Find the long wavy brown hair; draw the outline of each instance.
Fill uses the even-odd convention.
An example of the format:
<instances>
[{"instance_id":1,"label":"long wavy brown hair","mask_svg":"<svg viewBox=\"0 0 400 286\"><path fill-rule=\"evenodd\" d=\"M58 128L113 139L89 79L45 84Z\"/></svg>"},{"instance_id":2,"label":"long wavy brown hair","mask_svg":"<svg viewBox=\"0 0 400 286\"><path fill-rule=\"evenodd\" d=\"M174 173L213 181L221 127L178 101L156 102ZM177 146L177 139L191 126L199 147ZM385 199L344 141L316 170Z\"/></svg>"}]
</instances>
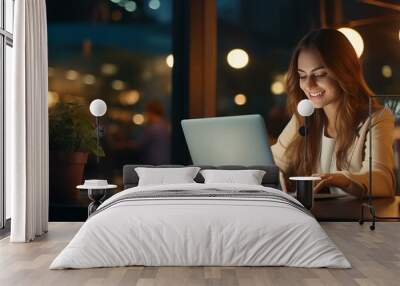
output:
<instances>
[{"instance_id":1,"label":"long wavy brown hair","mask_svg":"<svg viewBox=\"0 0 400 286\"><path fill-rule=\"evenodd\" d=\"M301 89L299 84L298 63L298 58L301 51L305 49L313 49L319 52L326 68L332 72L342 91L339 100L339 106L336 119L337 138L336 139L336 158L337 170L347 169L349 164L347 160L347 152L358 134L357 126L368 117L369 97L373 95L363 76L362 68L354 49L351 44L341 32L333 29L320 29L308 33L299 43L295 49L292 56L288 71L287 84L288 99L287 103L289 113L295 115L301 127L304 123L304 118L297 113L297 106L300 101L307 98ZM316 110L309 119L308 128L308 145L306 147L304 138L298 134L295 138L289 145L286 152L288 156L292 161L290 174L299 175L310 175L316 171L317 165L320 158L322 131L327 121L325 114L322 108ZM379 102L374 100L372 104L374 110L381 108ZM305 147L309 156L304 160L304 153Z\"/></svg>"}]
</instances>

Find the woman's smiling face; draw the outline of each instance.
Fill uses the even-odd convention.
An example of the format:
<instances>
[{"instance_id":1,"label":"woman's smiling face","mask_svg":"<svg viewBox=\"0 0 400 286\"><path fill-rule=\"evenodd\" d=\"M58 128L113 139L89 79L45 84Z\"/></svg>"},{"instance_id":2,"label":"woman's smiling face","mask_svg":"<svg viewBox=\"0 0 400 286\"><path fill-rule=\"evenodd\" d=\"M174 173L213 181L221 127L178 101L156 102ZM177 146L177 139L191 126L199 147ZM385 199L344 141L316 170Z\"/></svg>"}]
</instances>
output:
<instances>
[{"instance_id":1,"label":"woman's smiling face","mask_svg":"<svg viewBox=\"0 0 400 286\"><path fill-rule=\"evenodd\" d=\"M298 70L300 87L307 97L307 98L311 100L316 108L322 108L337 102L342 93L342 91L332 72L326 67L318 51L314 49L304 49L300 51L298 58Z\"/></svg>"}]
</instances>

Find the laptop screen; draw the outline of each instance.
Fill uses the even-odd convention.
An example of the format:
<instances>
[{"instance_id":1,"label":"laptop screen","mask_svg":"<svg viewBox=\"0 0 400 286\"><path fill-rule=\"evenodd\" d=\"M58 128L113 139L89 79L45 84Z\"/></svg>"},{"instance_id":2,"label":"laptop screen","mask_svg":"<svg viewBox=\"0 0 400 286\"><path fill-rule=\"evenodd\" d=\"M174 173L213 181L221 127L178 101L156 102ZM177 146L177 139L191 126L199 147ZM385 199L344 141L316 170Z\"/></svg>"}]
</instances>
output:
<instances>
[{"instance_id":1,"label":"laptop screen","mask_svg":"<svg viewBox=\"0 0 400 286\"><path fill-rule=\"evenodd\" d=\"M181 122L185 137L193 163L197 165L211 165L215 166L222 165L242 165L246 166L257 165L274 165L273 159L265 126L264 121L261 115L250 115L223 117L206 118L182 120Z\"/></svg>"}]
</instances>

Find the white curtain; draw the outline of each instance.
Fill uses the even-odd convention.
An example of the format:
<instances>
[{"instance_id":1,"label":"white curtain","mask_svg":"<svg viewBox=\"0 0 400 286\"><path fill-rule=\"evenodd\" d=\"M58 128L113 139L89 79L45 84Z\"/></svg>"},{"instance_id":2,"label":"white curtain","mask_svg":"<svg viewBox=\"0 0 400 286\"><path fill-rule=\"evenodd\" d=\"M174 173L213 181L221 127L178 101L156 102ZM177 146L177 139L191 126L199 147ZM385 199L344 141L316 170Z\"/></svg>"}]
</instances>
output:
<instances>
[{"instance_id":1,"label":"white curtain","mask_svg":"<svg viewBox=\"0 0 400 286\"><path fill-rule=\"evenodd\" d=\"M14 35L14 54L13 91L10 97L6 97L6 165L7 169L6 178L6 187L11 188L11 233L10 242L28 242L48 231L48 114L47 105L48 87L47 30L45 0L15 0Z\"/></svg>"}]
</instances>

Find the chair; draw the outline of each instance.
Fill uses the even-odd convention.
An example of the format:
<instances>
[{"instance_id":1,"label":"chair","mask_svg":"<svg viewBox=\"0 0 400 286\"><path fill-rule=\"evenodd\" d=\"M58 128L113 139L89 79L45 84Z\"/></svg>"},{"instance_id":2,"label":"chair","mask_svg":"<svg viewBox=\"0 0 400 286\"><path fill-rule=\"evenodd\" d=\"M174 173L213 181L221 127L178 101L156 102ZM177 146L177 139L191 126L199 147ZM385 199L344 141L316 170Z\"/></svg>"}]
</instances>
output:
<instances>
[{"instance_id":1,"label":"chair","mask_svg":"<svg viewBox=\"0 0 400 286\"><path fill-rule=\"evenodd\" d=\"M400 182L400 95L376 95L369 98L369 118L372 114L372 102L373 98L377 98L382 104L385 108L390 110L395 117L395 138L393 146L395 166L396 187L396 191L395 195L400 195L400 187L398 182ZM375 225L377 220L385 221L386 220L399 220L400 217L381 217L376 215L376 211L374 206L372 202L372 174L370 170L369 175L369 192L367 198L367 202L361 205L361 214L359 224L362 225L366 220L364 217L364 209L367 208L372 216L372 223L370 226L370 230L375 230ZM371 171L372 165L372 145L371 120L369 126L369 136L370 140L369 153L369 168Z\"/></svg>"}]
</instances>

